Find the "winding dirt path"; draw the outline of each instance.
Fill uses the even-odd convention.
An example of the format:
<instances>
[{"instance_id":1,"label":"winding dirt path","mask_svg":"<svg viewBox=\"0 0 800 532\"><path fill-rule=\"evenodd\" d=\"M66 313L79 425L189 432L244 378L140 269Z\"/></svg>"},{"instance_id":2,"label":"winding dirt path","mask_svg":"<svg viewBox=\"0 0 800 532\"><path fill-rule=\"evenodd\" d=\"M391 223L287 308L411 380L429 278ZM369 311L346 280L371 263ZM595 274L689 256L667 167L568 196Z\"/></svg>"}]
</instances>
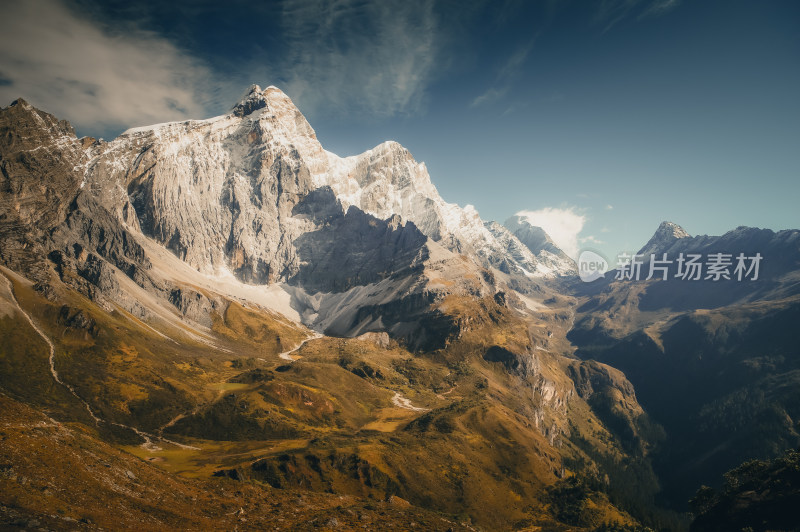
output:
<instances>
[{"instance_id":1,"label":"winding dirt path","mask_svg":"<svg viewBox=\"0 0 800 532\"><path fill-rule=\"evenodd\" d=\"M442 399L446 399L445 395L446 396L452 393L457 387L457 385L453 385L451 389L446 392L444 392L440 394L436 394L438 398Z\"/></svg>"},{"instance_id":2,"label":"winding dirt path","mask_svg":"<svg viewBox=\"0 0 800 532\"><path fill-rule=\"evenodd\" d=\"M278 355L281 359L285 360L291 363L297 359L292 358L291 354L299 350L303 345L309 341L323 337L323 334L316 333L312 336L308 337L302 341L294 348L290 350L283 352Z\"/></svg>"},{"instance_id":3,"label":"winding dirt path","mask_svg":"<svg viewBox=\"0 0 800 532\"><path fill-rule=\"evenodd\" d=\"M295 359L291 357L291 354L299 350L303 345L309 341L323 337L324 335L317 333L306 338L302 341L293 349L283 352L278 355L281 359L285 360L291 363L295 361ZM206 405L199 405L190 412L182 413L172 419L158 430L159 434L162 434L164 430L172 426L179 421L184 418L198 413L201 407ZM217 396L210 404L220 399L226 392L226 390L220 390ZM268 362L266 359L260 357L256 359L263 362Z\"/></svg>"}]
</instances>

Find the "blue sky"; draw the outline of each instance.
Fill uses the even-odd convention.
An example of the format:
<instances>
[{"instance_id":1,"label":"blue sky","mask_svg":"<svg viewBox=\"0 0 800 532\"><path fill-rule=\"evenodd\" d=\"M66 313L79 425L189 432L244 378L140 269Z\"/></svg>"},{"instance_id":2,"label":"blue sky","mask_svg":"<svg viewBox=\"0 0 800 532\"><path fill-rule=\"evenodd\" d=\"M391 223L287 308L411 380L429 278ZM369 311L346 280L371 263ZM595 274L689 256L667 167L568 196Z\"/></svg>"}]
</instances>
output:
<instances>
[{"instance_id":1,"label":"blue sky","mask_svg":"<svg viewBox=\"0 0 800 532\"><path fill-rule=\"evenodd\" d=\"M74 124L80 134L110 138L128 127L184 118L201 118L226 112L251 82L283 88L306 115L326 148L341 155L357 154L387 139L396 139L427 165L435 184L446 201L474 205L485 219L503 220L520 211L534 211L539 222L550 225L564 245L599 249L612 259L620 251L637 251L663 219L674 221L693 234L720 234L741 224L776 229L800 228L800 3L793 1L644 0L463 2L439 1L288 0L283 2L176 2L169 5L153 2L35 0L5 3L0 24L0 105L20 96Z\"/></svg>"}]
</instances>

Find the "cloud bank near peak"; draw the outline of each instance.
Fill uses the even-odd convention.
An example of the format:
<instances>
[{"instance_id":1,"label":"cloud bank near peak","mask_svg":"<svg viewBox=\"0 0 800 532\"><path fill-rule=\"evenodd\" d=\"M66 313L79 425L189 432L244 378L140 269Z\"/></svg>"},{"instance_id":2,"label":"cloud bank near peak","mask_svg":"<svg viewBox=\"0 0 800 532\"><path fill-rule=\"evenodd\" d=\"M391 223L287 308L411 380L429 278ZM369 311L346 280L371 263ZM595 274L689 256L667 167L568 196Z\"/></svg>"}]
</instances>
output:
<instances>
[{"instance_id":1,"label":"cloud bank near peak","mask_svg":"<svg viewBox=\"0 0 800 532\"><path fill-rule=\"evenodd\" d=\"M531 225L541 227L548 234L555 244L569 256L573 258L577 258L580 248L580 240L579 236L585 225L587 218L572 207L566 208L559 208L548 207L536 210L523 210L515 214L527 220Z\"/></svg>"}]
</instances>

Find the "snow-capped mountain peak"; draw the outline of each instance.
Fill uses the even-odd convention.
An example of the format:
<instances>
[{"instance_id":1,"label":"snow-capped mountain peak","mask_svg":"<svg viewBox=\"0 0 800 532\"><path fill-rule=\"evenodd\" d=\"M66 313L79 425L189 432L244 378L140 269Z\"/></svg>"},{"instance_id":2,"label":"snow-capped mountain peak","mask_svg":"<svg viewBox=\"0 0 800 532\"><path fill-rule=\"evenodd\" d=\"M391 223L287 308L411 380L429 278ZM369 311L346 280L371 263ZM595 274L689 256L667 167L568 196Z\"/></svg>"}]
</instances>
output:
<instances>
[{"instance_id":1,"label":"snow-capped mountain peak","mask_svg":"<svg viewBox=\"0 0 800 532\"><path fill-rule=\"evenodd\" d=\"M205 277L227 278L231 276L248 285L288 284L306 290L345 294L358 289L369 298L346 299L366 305L385 300L384 290L398 290L399 272L442 269L428 278L448 277L441 286L480 285L481 294L499 288L476 272L493 269L520 290L529 290L536 279L574 274L574 264L544 249L534 253L500 224L486 224L474 207L448 203L440 196L424 164L415 160L406 148L389 140L359 155L343 158L324 150L302 113L279 88L253 85L227 115L201 120L187 120L130 129L109 143L98 142L81 149L82 188L86 213L107 212L127 235L118 242L136 240L168 249L175 258ZM62 238L78 243L84 237L78 234ZM381 281L385 288L366 288ZM311 298L301 307L318 305ZM177 269L164 267L166 274Z\"/></svg>"},{"instance_id":2,"label":"snow-capped mountain peak","mask_svg":"<svg viewBox=\"0 0 800 532\"><path fill-rule=\"evenodd\" d=\"M504 226L510 231L536 255L541 251L545 250L553 254L565 259L569 258L553 241L543 228L531 224L525 216L515 215L506 220Z\"/></svg>"}]
</instances>

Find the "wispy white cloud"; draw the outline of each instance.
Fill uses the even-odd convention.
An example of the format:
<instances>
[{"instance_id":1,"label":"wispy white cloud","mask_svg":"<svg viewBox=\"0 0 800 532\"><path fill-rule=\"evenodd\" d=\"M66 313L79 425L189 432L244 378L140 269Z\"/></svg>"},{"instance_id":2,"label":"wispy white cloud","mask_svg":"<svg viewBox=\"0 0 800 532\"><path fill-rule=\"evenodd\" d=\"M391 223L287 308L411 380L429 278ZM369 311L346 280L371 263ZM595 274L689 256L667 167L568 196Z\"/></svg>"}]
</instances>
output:
<instances>
[{"instance_id":1,"label":"wispy white cloud","mask_svg":"<svg viewBox=\"0 0 800 532\"><path fill-rule=\"evenodd\" d=\"M605 207L606 210L612 210L614 209L613 205L609 204L608 203Z\"/></svg>"},{"instance_id":2,"label":"wispy white cloud","mask_svg":"<svg viewBox=\"0 0 800 532\"><path fill-rule=\"evenodd\" d=\"M471 102L470 107L476 107L488 103L499 100L505 96L508 91L508 86L499 88L491 87L483 93L478 96Z\"/></svg>"},{"instance_id":3,"label":"wispy white cloud","mask_svg":"<svg viewBox=\"0 0 800 532\"><path fill-rule=\"evenodd\" d=\"M640 0L602 0L597 5L597 10L595 16L596 22L604 26L603 31L608 31L617 23L623 19L639 4Z\"/></svg>"},{"instance_id":4,"label":"wispy white cloud","mask_svg":"<svg viewBox=\"0 0 800 532\"><path fill-rule=\"evenodd\" d=\"M377 117L416 112L422 108L427 87L435 74L435 65L439 54L438 21L431 1L395 1L366 2L355 0L289 0L284 3L281 25L287 52L276 70L284 73L283 89L307 112L362 113Z\"/></svg>"},{"instance_id":5,"label":"wispy white cloud","mask_svg":"<svg viewBox=\"0 0 800 532\"><path fill-rule=\"evenodd\" d=\"M681 0L602 0L598 5L595 16L596 22L603 25L603 32L609 31L617 23L630 16L636 16L636 20L647 18L660 16L665 14L678 6Z\"/></svg>"},{"instance_id":6,"label":"wispy white cloud","mask_svg":"<svg viewBox=\"0 0 800 532\"><path fill-rule=\"evenodd\" d=\"M499 71L498 75L498 79L508 78L515 75L520 67L523 65L532 49L534 44L534 40L531 41L517 49L509 58Z\"/></svg>"},{"instance_id":7,"label":"wispy white cloud","mask_svg":"<svg viewBox=\"0 0 800 532\"><path fill-rule=\"evenodd\" d=\"M680 0L655 0L641 12L638 18L640 19L660 16L670 11L675 8L680 4Z\"/></svg>"},{"instance_id":8,"label":"wispy white cloud","mask_svg":"<svg viewBox=\"0 0 800 532\"><path fill-rule=\"evenodd\" d=\"M577 257L580 247L579 235L584 228L587 218L572 207L564 208L555 208L547 207L542 209L531 211L521 211L516 214L527 219L531 225L541 227L550 236L554 243L568 255L573 258Z\"/></svg>"},{"instance_id":9,"label":"wispy white cloud","mask_svg":"<svg viewBox=\"0 0 800 532\"><path fill-rule=\"evenodd\" d=\"M514 52L500 68L496 76L494 83L483 93L478 96L471 102L470 107L475 107L502 99L508 92L514 80L518 75L533 47L535 39L518 48Z\"/></svg>"},{"instance_id":10,"label":"wispy white cloud","mask_svg":"<svg viewBox=\"0 0 800 532\"><path fill-rule=\"evenodd\" d=\"M591 244L600 245L605 244L605 241L603 241L599 239L592 235L588 235L585 237L581 237L578 239L581 244L585 244L589 243Z\"/></svg>"},{"instance_id":11,"label":"wispy white cloud","mask_svg":"<svg viewBox=\"0 0 800 532\"><path fill-rule=\"evenodd\" d=\"M5 80L0 86L0 100L4 106L20 96L61 118L68 118L81 133L101 134L131 126L205 116L214 90L211 72L203 63L156 34L129 25L121 31L90 20L56 0L20 0L5 3L0 24L0 77Z\"/></svg>"}]
</instances>

